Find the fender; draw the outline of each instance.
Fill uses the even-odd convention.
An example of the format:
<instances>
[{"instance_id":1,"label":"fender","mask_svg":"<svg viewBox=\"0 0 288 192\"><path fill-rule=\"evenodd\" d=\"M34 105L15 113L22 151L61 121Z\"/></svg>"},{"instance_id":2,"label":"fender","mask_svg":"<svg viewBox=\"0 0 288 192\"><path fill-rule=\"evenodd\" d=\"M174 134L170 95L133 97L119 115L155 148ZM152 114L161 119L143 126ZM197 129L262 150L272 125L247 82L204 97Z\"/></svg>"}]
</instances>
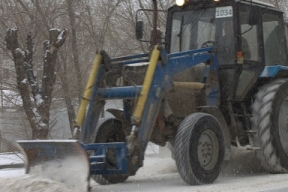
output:
<instances>
[{"instance_id":1,"label":"fender","mask_svg":"<svg viewBox=\"0 0 288 192\"><path fill-rule=\"evenodd\" d=\"M261 73L260 72L259 77L275 77L279 72L279 71L283 70L288 72L288 66L278 65L274 66L265 66L265 67Z\"/></svg>"}]
</instances>

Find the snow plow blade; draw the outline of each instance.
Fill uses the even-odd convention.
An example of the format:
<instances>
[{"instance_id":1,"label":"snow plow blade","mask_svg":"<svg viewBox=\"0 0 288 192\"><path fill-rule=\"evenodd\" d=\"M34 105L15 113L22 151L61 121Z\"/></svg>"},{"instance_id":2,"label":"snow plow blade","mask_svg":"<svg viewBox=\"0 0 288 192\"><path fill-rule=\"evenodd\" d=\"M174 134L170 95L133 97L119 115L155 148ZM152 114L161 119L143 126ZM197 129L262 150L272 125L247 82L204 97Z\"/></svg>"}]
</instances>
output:
<instances>
[{"instance_id":1,"label":"snow plow blade","mask_svg":"<svg viewBox=\"0 0 288 192\"><path fill-rule=\"evenodd\" d=\"M25 158L25 172L37 177L46 178L62 183L70 189L78 191L87 191L89 186L88 182L89 178L89 161L87 155L85 151L77 140L20 140L16 142L22 153Z\"/></svg>"}]
</instances>

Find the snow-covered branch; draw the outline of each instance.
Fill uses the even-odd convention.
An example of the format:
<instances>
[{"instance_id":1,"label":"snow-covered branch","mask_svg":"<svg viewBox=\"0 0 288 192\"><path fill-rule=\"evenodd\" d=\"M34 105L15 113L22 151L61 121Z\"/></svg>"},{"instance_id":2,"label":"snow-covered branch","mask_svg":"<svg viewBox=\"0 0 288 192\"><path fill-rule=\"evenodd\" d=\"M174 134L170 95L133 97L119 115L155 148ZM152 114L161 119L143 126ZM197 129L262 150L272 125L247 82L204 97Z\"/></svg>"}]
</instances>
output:
<instances>
[{"instance_id":1,"label":"snow-covered branch","mask_svg":"<svg viewBox=\"0 0 288 192\"><path fill-rule=\"evenodd\" d=\"M50 108L52 97L53 88L56 80L55 69L56 62L58 49L63 45L66 39L67 35L67 30L65 29L61 31L57 29L53 29L49 30L49 35L50 39L44 42L44 62L43 73L42 86L41 90L34 74L33 63L33 45L32 36L29 32L27 35L26 42L26 50L23 51L20 47L18 43L17 28L12 29L8 29L5 39L7 49L11 51L14 63L17 76L17 84L23 103L23 107L27 116L29 122L33 132L33 138L45 139L48 135L49 130ZM34 102L31 101L31 94L32 94Z\"/></svg>"}]
</instances>

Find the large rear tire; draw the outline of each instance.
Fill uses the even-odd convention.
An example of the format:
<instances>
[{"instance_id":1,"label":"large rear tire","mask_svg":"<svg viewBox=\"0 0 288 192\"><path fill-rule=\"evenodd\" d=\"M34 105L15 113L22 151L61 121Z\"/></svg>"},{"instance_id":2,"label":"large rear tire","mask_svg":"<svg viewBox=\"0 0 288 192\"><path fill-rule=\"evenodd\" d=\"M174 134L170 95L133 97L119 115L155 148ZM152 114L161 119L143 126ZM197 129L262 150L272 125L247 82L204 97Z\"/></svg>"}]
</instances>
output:
<instances>
[{"instance_id":1,"label":"large rear tire","mask_svg":"<svg viewBox=\"0 0 288 192\"><path fill-rule=\"evenodd\" d=\"M224 155L225 151L224 146L224 140L222 130L220 125L218 121L212 116L208 114L204 113L195 113L186 117L181 124L179 128L176 136L175 145L175 155L177 168L180 175L185 182L192 185L195 185L211 183L216 180L219 175L224 159Z\"/></svg>"},{"instance_id":2,"label":"large rear tire","mask_svg":"<svg viewBox=\"0 0 288 192\"><path fill-rule=\"evenodd\" d=\"M256 157L260 160L263 167L268 171L272 173L286 173L288 169L288 79L280 79L272 82L262 87L256 95L254 103L252 107L252 116L253 114L252 122L253 130L258 132L254 137L254 143L262 149L256 151Z\"/></svg>"},{"instance_id":3,"label":"large rear tire","mask_svg":"<svg viewBox=\"0 0 288 192\"><path fill-rule=\"evenodd\" d=\"M118 120L114 118L102 118L104 119L100 119L96 126L93 143L99 143L120 142L124 142L126 141L126 137L124 132L123 129L121 121ZM113 175L95 175L91 176L96 182L102 185L113 184L123 182L129 177L129 175L123 174L117 174ZM116 165L114 164L115 160L113 148L112 150L111 148L109 152L108 150L108 158L107 162L109 167L111 168Z\"/></svg>"}]
</instances>

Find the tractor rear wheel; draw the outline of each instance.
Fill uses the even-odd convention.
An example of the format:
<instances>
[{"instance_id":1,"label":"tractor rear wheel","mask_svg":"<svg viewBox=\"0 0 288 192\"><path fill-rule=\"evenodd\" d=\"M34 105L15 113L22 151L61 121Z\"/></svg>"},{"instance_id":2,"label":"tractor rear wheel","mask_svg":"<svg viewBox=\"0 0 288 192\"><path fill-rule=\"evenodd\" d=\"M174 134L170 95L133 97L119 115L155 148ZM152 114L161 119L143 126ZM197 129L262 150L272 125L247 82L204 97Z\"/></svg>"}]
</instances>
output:
<instances>
[{"instance_id":1,"label":"tractor rear wheel","mask_svg":"<svg viewBox=\"0 0 288 192\"><path fill-rule=\"evenodd\" d=\"M262 87L256 95L254 103L252 107L252 124L253 130L257 132L257 135L254 136L254 143L262 149L256 151L256 155L261 162L262 166L268 171L272 173L286 173L288 169L288 79L278 79Z\"/></svg>"},{"instance_id":2,"label":"tractor rear wheel","mask_svg":"<svg viewBox=\"0 0 288 192\"><path fill-rule=\"evenodd\" d=\"M175 156L177 168L180 175L185 182L192 185L195 185L211 183L216 180L219 175L224 159L224 155L225 151L224 146L224 140L222 130L220 125L218 121L211 115L204 113L193 113L185 118L181 124L179 128L176 136L175 145Z\"/></svg>"},{"instance_id":3,"label":"tractor rear wheel","mask_svg":"<svg viewBox=\"0 0 288 192\"><path fill-rule=\"evenodd\" d=\"M114 118L102 118L104 119L100 119L96 126L95 132L94 134L93 143L100 143L119 142L124 142L126 141L126 137L124 131L123 132L122 122ZM91 176L96 182L102 185L113 184L123 182L130 176L126 174L116 174L114 175L95 175ZM109 149L108 154L108 158L107 162L108 164L108 168L113 168L114 165L115 167L115 158L113 149Z\"/></svg>"}]
</instances>

